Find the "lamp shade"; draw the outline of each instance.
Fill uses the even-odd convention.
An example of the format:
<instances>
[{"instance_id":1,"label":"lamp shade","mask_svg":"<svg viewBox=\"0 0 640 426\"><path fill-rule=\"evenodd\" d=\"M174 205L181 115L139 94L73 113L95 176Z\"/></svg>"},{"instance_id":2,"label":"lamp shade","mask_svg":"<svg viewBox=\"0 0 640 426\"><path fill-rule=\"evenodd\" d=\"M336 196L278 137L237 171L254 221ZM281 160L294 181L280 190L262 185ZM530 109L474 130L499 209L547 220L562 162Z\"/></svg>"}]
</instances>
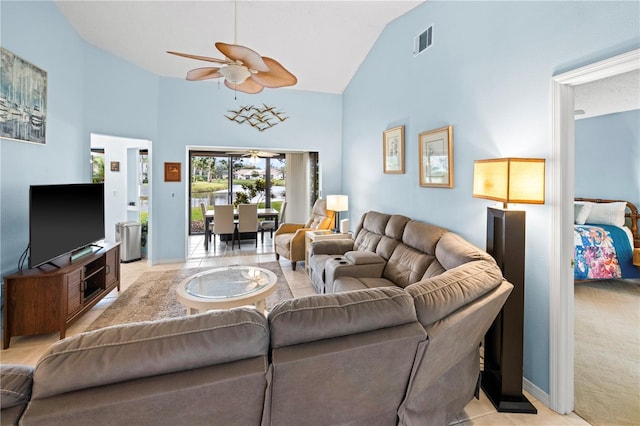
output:
<instances>
[{"instance_id":1,"label":"lamp shade","mask_svg":"<svg viewBox=\"0 0 640 426\"><path fill-rule=\"evenodd\" d=\"M475 160L474 165L473 197L482 198L499 201L505 204L510 203L535 204L544 204L545 190L545 160L533 158L503 158L499 159Z\"/></svg>"},{"instance_id":2,"label":"lamp shade","mask_svg":"<svg viewBox=\"0 0 640 426\"><path fill-rule=\"evenodd\" d=\"M348 210L348 195L327 195L326 202L327 200L327 209L339 212L346 211Z\"/></svg>"}]
</instances>

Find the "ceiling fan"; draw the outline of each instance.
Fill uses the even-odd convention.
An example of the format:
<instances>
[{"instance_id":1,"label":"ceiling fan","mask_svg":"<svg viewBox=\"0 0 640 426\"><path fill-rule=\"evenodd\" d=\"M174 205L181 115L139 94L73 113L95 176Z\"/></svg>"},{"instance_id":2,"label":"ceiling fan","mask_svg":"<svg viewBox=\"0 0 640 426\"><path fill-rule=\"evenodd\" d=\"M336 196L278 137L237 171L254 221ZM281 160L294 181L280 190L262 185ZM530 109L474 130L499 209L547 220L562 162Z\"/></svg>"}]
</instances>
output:
<instances>
[{"instance_id":1,"label":"ceiling fan","mask_svg":"<svg viewBox=\"0 0 640 426\"><path fill-rule=\"evenodd\" d=\"M257 162L258 158L263 158L267 157L269 158L277 156L279 154L265 151L251 150L247 151L227 152L226 155L238 155L242 157L249 157L251 162Z\"/></svg>"},{"instance_id":2,"label":"ceiling fan","mask_svg":"<svg viewBox=\"0 0 640 426\"><path fill-rule=\"evenodd\" d=\"M216 42L214 46L227 58L221 59L170 51L166 53L193 59L221 64L221 67L206 67L190 70L187 74L186 79L192 81L220 78L224 78L224 85L232 89L251 94L260 93L264 87L273 88L291 86L297 84L297 78L274 59L261 55L247 47L237 44L237 3L234 2L235 23L234 28L234 44Z\"/></svg>"}]
</instances>

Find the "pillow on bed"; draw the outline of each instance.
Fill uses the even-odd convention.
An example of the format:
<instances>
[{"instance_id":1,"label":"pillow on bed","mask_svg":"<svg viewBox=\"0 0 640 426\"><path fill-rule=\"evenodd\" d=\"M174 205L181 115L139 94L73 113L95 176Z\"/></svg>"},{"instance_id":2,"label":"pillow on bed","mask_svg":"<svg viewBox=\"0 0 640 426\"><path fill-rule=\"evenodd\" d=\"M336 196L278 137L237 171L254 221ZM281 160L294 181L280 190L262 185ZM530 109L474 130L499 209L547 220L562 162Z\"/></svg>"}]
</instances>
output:
<instances>
[{"instance_id":1,"label":"pillow on bed","mask_svg":"<svg viewBox=\"0 0 640 426\"><path fill-rule=\"evenodd\" d=\"M585 223L619 226L624 226L625 222L625 216L626 202L612 202L610 203L591 203L591 210Z\"/></svg>"},{"instance_id":2,"label":"pillow on bed","mask_svg":"<svg viewBox=\"0 0 640 426\"><path fill-rule=\"evenodd\" d=\"M575 202L574 205L574 224L584 225L591 211L591 204L587 204Z\"/></svg>"}]
</instances>

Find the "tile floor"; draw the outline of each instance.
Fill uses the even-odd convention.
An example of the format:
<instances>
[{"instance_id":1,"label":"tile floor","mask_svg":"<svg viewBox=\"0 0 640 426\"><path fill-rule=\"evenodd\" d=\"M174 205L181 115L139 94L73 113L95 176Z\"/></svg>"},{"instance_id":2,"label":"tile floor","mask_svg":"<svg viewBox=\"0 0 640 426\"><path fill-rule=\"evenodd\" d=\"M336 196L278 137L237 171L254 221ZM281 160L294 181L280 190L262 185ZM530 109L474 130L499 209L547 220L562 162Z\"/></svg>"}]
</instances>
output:
<instances>
[{"instance_id":1,"label":"tile floor","mask_svg":"<svg viewBox=\"0 0 640 426\"><path fill-rule=\"evenodd\" d=\"M186 262L156 265L150 266L145 260L121 264L121 291L125 290L144 272L151 271L201 267L214 267L235 264L250 264L275 260L272 243L267 233L264 243L259 239L256 247L254 241L245 241L240 248L232 249L224 244L218 243L216 248L205 252L202 235L190 237L188 252L190 257ZM538 410L538 415L502 413L497 412L482 392L480 400L472 400L461 414L451 424L460 425L590 425L574 413L568 415L559 415L548 408L529 394L525 394ZM5 363L18 363L34 365L47 347L59 339L57 334L12 338L10 348L0 352L0 362ZM281 267L295 298L316 293L305 273L303 263L299 263L295 272L288 260L280 258ZM83 332L118 296L118 292L114 290L68 329L67 337Z\"/></svg>"}]
</instances>

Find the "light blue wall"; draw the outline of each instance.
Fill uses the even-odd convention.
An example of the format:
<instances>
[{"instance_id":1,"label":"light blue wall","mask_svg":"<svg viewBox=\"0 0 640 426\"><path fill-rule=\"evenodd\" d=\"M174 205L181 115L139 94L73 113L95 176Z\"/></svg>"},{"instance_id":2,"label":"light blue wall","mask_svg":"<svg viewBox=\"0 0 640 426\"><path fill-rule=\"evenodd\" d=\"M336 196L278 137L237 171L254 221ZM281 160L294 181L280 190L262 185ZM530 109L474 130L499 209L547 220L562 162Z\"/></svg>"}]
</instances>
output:
<instances>
[{"instance_id":1,"label":"light blue wall","mask_svg":"<svg viewBox=\"0 0 640 426\"><path fill-rule=\"evenodd\" d=\"M13 2L1 1L0 6L1 23L0 38L2 46L25 60L46 71L48 80L47 121L47 145L39 145L0 139L0 191L1 205L0 216L1 274L16 271L21 253L26 249L28 242L28 188L32 184L88 182L87 172L89 163L89 140L83 137L82 124L84 119L83 84L85 74L82 62L85 45L70 28L53 3L45 2Z\"/></svg>"},{"instance_id":2,"label":"light blue wall","mask_svg":"<svg viewBox=\"0 0 640 426\"><path fill-rule=\"evenodd\" d=\"M240 93L236 102L233 92L212 82L193 83L178 79L161 78L83 42L51 1L24 2L2 1L0 7L2 46L48 72L47 145L41 146L5 140L0 141L1 182L0 273L5 274L16 271L19 257L28 244L28 189L30 184L90 181L90 133L151 140L152 176L153 180L151 222L152 262L160 262L185 259L186 214L186 147L191 145L281 149L319 152L322 166L323 193L341 191L341 149L342 117L341 96L286 89L267 89L261 94L252 96ZM264 102L286 111L290 118L282 124L261 133L254 129L229 122L223 115L241 104L259 104ZM183 162L183 181L179 183L163 183L163 164L166 160Z\"/></svg>"},{"instance_id":3,"label":"light blue wall","mask_svg":"<svg viewBox=\"0 0 640 426\"><path fill-rule=\"evenodd\" d=\"M575 161L576 165L575 192L577 197L619 199L631 201L635 206L640 207L640 110L626 112L576 120L575 127Z\"/></svg>"},{"instance_id":4,"label":"light blue wall","mask_svg":"<svg viewBox=\"0 0 640 426\"><path fill-rule=\"evenodd\" d=\"M639 47L639 2L458 2L428 1L387 26L343 95L343 171L345 192L350 196L350 216L353 222L369 209L398 213L447 227L484 249L486 230L486 208L491 202L471 197L473 160L508 156L541 157L551 161L551 77L556 74ZM527 213L527 233L525 331L525 376L545 392L549 392L549 263L551 207L548 203L542 206L521 206ZM418 132L453 124L454 144L454 189L422 188L418 186ZM406 174L385 176L382 171L382 131L401 124L405 124L406 152ZM415 59L412 54L412 37L434 24L433 46Z\"/></svg>"},{"instance_id":5,"label":"light blue wall","mask_svg":"<svg viewBox=\"0 0 640 426\"><path fill-rule=\"evenodd\" d=\"M152 249L162 259L179 259L184 257L184 237L187 227L187 220L185 212L186 198L186 185L177 183L160 183L163 189L159 192L155 189L162 175L164 162L182 161L186 165L186 146L248 147L262 149L318 151L322 166L323 194L338 192L341 188L341 96L290 90L268 90L256 95L237 93L237 100L234 99L234 92L221 85L189 82L183 80L162 78L160 84L160 94L158 119L159 125L158 139L153 142L153 173L154 178L153 201L153 220L157 223L171 224L162 228L162 232L154 234ZM227 110L236 110L242 105L252 104L260 106L264 103L284 111L291 118L261 133L252 127L231 122L223 116L231 114Z\"/></svg>"}]
</instances>

